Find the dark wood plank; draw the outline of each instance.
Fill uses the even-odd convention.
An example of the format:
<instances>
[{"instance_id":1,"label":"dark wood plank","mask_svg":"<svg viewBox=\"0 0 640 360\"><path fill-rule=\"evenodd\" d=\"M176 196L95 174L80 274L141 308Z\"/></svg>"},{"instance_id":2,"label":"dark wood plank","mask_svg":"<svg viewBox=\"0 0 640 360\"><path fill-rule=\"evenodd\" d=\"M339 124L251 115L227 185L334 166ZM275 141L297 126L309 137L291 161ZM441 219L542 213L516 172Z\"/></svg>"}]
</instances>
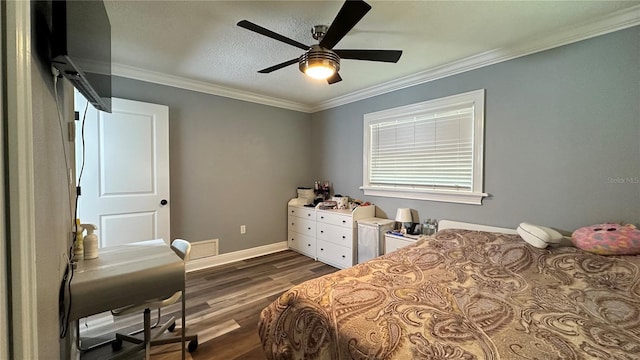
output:
<instances>
[{"instance_id":1,"label":"dark wood plank","mask_svg":"<svg viewBox=\"0 0 640 360\"><path fill-rule=\"evenodd\" d=\"M199 337L199 346L195 352L187 355L187 359L204 360L231 360L248 359L265 360L257 330L260 312L288 288L307 280L337 271L337 269L292 251L280 252L194 272L187 274L186 305L187 328L189 333L197 333ZM118 318L116 322L111 322L111 317L108 313L90 319L88 328L81 330L84 335L106 339L111 338L116 331L129 330L140 326L141 316L131 316ZM180 360L180 344L172 344L152 347L151 358L155 360ZM81 360L91 360L104 359L113 354L109 345L81 355ZM164 319L170 316L180 317L180 304L175 304L164 309L162 313ZM180 330L180 321L178 321L176 331Z\"/></svg>"}]
</instances>

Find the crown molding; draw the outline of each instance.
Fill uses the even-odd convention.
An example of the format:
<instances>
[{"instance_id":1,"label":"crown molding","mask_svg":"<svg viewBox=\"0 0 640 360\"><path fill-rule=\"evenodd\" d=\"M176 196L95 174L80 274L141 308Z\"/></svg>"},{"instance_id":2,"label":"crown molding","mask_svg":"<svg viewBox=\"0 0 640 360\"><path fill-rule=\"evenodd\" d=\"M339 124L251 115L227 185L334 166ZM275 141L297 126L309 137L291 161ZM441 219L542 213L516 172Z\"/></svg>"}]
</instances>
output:
<instances>
[{"instance_id":1,"label":"crown molding","mask_svg":"<svg viewBox=\"0 0 640 360\"><path fill-rule=\"evenodd\" d=\"M256 93L241 90L205 82L148 70L138 68L113 62L112 67L112 74L121 77L153 83L204 93L250 102L307 113L311 112L311 107L305 104L267 96Z\"/></svg>"},{"instance_id":2,"label":"crown molding","mask_svg":"<svg viewBox=\"0 0 640 360\"><path fill-rule=\"evenodd\" d=\"M640 4L607 15L597 20L575 26L568 27L544 36L538 36L509 47L495 49L468 57L445 65L439 66L381 84L357 91L325 101L312 106L305 104L267 96L251 92L195 80L133 67L116 63L112 64L112 73L118 76L215 95L307 113L317 112L428 82L535 53L635 26L640 24Z\"/></svg>"},{"instance_id":3,"label":"crown molding","mask_svg":"<svg viewBox=\"0 0 640 360\"><path fill-rule=\"evenodd\" d=\"M640 4L632 7L615 12L601 18L594 22L584 23L557 31L546 36L533 38L510 47L495 49L475 55L441 66L436 67L411 75L328 100L313 107L312 112L324 110L417 85L502 62L561 46L635 26L640 24Z\"/></svg>"}]
</instances>

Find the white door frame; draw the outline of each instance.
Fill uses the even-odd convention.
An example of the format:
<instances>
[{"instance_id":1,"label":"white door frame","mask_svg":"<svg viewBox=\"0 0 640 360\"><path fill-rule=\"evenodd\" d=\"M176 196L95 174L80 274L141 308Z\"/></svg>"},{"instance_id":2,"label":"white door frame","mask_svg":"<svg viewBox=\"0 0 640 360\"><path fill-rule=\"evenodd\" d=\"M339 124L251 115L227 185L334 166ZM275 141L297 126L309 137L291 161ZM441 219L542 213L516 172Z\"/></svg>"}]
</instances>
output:
<instances>
[{"instance_id":1,"label":"white door frame","mask_svg":"<svg viewBox=\"0 0 640 360\"><path fill-rule=\"evenodd\" d=\"M5 200L4 191L0 191L0 293L3 293L0 297L0 358L9 358L9 344L8 340L9 332L8 316L9 306L8 292L9 288L9 282L7 275L6 267L8 262L6 248L7 230L5 224ZM3 48L0 48L0 85L0 114L2 114L3 124L5 120L4 113L3 93L6 85L2 74L6 63L6 57ZM0 188L5 190L4 177L5 172L4 163L4 127L0 127ZM0 26L0 39L2 39L5 32L4 27ZM4 19L4 11L2 6L0 6L0 19Z\"/></svg>"},{"instance_id":2,"label":"white door frame","mask_svg":"<svg viewBox=\"0 0 640 360\"><path fill-rule=\"evenodd\" d=\"M7 115L7 161L5 165L8 170L8 203L10 236L8 241L11 258L11 275L10 284L12 297L9 301L11 305L12 323L8 325L8 331L13 334L11 344L3 349L11 348L13 359L34 359L38 357L38 332L36 267L34 261L36 253L35 209L34 188L32 108L31 67L31 1L5 1L5 7L6 63L7 103L3 104ZM0 336L4 340L8 336Z\"/></svg>"}]
</instances>

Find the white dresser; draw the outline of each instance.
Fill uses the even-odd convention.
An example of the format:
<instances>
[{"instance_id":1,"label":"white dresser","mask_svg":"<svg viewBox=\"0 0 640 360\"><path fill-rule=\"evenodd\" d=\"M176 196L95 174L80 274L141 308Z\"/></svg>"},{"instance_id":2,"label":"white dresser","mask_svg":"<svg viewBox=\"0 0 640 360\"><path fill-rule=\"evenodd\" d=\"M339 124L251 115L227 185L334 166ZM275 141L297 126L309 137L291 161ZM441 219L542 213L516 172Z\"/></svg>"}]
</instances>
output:
<instances>
[{"instance_id":1,"label":"white dresser","mask_svg":"<svg viewBox=\"0 0 640 360\"><path fill-rule=\"evenodd\" d=\"M357 220L375 216L375 205L358 207L353 210L322 210L290 204L288 208L288 242L289 248L333 266L340 268L347 268L357 263Z\"/></svg>"},{"instance_id":2,"label":"white dresser","mask_svg":"<svg viewBox=\"0 0 640 360\"><path fill-rule=\"evenodd\" d=\"M296 206L288 205L288 247L291 249L316 259L316 210L312 208L300 206Z\"/></svg>"}]
</instances>

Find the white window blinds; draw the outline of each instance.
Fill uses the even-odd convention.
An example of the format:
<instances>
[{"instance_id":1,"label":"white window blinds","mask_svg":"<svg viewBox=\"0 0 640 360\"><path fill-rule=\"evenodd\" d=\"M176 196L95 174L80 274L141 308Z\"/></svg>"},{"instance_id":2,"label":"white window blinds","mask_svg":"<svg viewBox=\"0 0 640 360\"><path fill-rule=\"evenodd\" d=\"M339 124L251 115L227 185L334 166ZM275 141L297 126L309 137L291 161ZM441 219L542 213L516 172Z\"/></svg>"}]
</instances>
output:
<instances>
[{"instance_id":1,"label":"white window blinds","mask_svg":"<svg viewBox=\"0 0 640 360\"><path fill-rule=\"evenodd\" d=\"M483 192L484 97L484 89L390 109L364 115L363 168L363 189L365 195L382 196L473 204L481 204L482 198L488 195Z\"/></svg>"},{"instance_id":2,"label":"white window blinds","mask_svg":"<svg viewBox=\"0 0 640 360\"><path fill-rule=\"evenodd\" d=\"M433 112L426 112L411 117L371 124L370 128L371 148L370 185L379 184L467 190L471 191L473 178L473 105L465 104L461 106Z\"/></svg>"}]
</instances>

